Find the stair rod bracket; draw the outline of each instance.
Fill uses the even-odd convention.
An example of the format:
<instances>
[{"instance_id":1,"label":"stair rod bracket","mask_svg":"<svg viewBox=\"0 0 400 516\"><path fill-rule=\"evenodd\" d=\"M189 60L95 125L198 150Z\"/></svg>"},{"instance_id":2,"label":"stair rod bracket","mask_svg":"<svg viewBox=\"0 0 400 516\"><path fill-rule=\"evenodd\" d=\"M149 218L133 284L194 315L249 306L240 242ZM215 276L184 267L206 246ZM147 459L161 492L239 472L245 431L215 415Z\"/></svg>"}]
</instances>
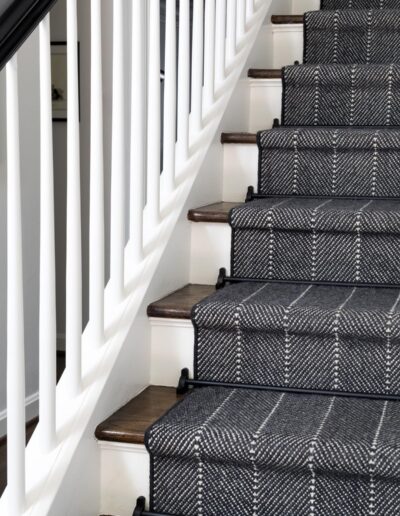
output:
<instances>
[{"instance_id":1,"label":"stair rod bracket","mask_svg":"<svg viewBox=\"0 0 400 516\"><path fill-rule=\"evenodd\" d=\"M356 398L377 400L386 401L400 401L400 395L392 395L376 393L365 393L311 389L281 386L266 385L248 384L201 380L189 379L189 369L182 369L177 388L177 394L182 395L189 392L190 388L203 387L218 387L234 389L242 389L273 392L306 395L332 396L348 398Z\"/></svg>"},{"instance_id":2,"label":"stair rod bracket","mask_svg":"<svg viewBox=\"0 0 400 516\"><path fill-rule=\"evenodd\" d=\"M168 515L164 513L152 512L146 511L145 508L146 499L142 496L137 499L137 503L133 513L133 516L175 516L173 515Z\"/></svg>"}]
</instances>

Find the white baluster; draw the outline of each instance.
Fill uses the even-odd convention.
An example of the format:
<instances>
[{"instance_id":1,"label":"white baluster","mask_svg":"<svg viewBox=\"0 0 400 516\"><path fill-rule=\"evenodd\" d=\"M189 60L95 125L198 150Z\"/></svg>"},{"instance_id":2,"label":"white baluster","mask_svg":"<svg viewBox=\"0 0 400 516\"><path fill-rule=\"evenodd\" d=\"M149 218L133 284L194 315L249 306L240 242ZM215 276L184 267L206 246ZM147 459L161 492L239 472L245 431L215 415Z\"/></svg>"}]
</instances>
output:
<instances>
[{"instance_id":1,"label":"white baluster","mask_svg":"<svg viewBox=\"0 0 400 516\"><path fill-rule=\"evenodd\" d=\"M191 130L194 134L200 132L202 129L202 106L203 84L203 55L204 51L203 47L204 33L203 35L204 21L204 7L203 0L193 0L193 31L192 54L192 84L191 107Z\"/></svg>"},{"instance_id":2,"label":"white baluster","mask_svg":"<svg viewBox=\"0 0 400 516\"><path fill-rule=\"evenodd\" d=\"M169 191L173 191L175 184L175 153L176 131L176 0L167 0L166 5L165 55L165 70L164 93L164 120L163 161L163 174L165 174L165 183Z\"/></svg>"},{"instance_id":3,"label":"white baluster","mask_svg":"<svg viewBox=\"0 0 400 516\"><path fill-rule=\"evenodd\" d=\"M50 38L50 18L48 14L39 26L40 47L40 148L41 164L40 197L40 296L39 319L39 411L41 446L44 451L50 451L56 444L56 401L55 397L56 387L56 341L57 337L56 322L55 246L54 201L54 178L53 155L52 114Z\"/></svg>"},{"instance_id":4,"label":"white baluster","mask_svg":"<svg viewBox=\"0 0 400 516\"><path fill-rule=\"evenodd\" d=\"M237 8L236 0L227 0L227 31L226 54L226 65L229 66L236 55L236 6Z\"/></svg>"},{"instance_id":5,"label":"white baluster","mask_svg":"<svg viewBox=\"0 0 400 516\"><path fill-rule=\"evenodd\" d=\"M246 31L246 0L237 0L237 41L241 39L245 33Z\"/></svg>"},{"instance_id":6,"label":"white baluster","mask_svg":"<svg viewBox=\"0 0 400 516\"><path fill-rule=\"evenodd\" d=\"M205 21L204 64L204 104L208 109L214 103L215 83L215 25L216 23L215 0L206 0L205 7Z\"/></svg>"},{"instance_id":7,"label":"white baluster","mask_svg":"<svg viewBox=\"0 0 400 516\"><path fill-rule=\"evenodd\" d=\"M215 51L215 76L217 87L225 80L225 63L226 41L226 0L218 0L216 3L216 20Z\"/></svg>"},{"instance_id":8,"label":"white baluster","mask_svg":"<svg viewBox=\"0 0 400 516\"><path fill-rule=\"evenodd\" d=\"M186 161L188 157L188 152L189 144L188 140L189 130L189 115L190 81L190 9L189 0L180 0L179 21L179 39L178 62L178 124L177 135L179 158L182 162Z\"/></svg>"},{"instance_id":9,"label":"white baluster","mask_svg":"<svg viewBox=\"0 0 400 516\"><path fill-rule=\"evenodd\" d=\"M147 161L148 165L147 188L147 208L150 222L153 227L159 223L160 205L160 139L161 135L160 130L160 4L159 0L150 0L149 19L149 26L148 85L148 154Z\"/></svg>"},{"instance_id":10,"label":"white baluster","mask_svg":"<svg viewBox=\"0 0 400 516\"><path fill-rule=\"evenodd\" d=\"M9 516L19 516L24 512L25 498L25 379L23 281L21 208L20 152L19 129L18 81L17 56L13 56L6 66L7 109L7 432L8 440L7 444Z\"/></svg>"},{"instance_id":11,"label":"white baluster","mask_svg":"<svg viewBox=\"0 0 400 516\"><path fill-rule=\"evenodd\" d=\"M68 119L67 128L67 232L66 243L67 247L66 258L66 367L71 395L75 395L80 392L81 384L81 344L82 322L82 265L81 242L81 209L80 186L80 153L79 130L79 100L77 34L77 9L76 0L67 0L67 36L68 96L67 115Z\"/></svg>"},{"instance_id":12,"label":"white baluster","mask_svg":"<svg viewBox=\"0 0 400 516\"><path fill-rule=\"evenodd\" d=\"M6 67L7 109L7 432L8 436L7 449L8 464L9 510L10 516L18 516L23 513L25 502L25 375L24 342L23 274L22 249L21 200L20 161L18 86L18 68L17 59L15 55L8 63Z\"/></svg>"},{"instance_id":13,"label":"white baluster","mask_svg":"<svg viewBox=\"0 0 400 516\"><path fill-rule=\"evenodd\" d=\"M125 113L124 90L125 75L123 30L124 16L123 0L114 0L113 29L113 96L112 119L112 154L111 177L111 206L110 271L112 290L115 304L121 302L124 296L124 258L125 236L125 144L124 117Z\"/></svg>"},{"instance_id":14,"label":"white baluster","mask_svg":"<svg viewBox=\"0 0 400 516\"><path fill-rule=\"evenodd\" d=\"M247 0L246 13L246 19L248 20L253 16L254 12L254 0Z\"/></svg>"},{"instance_id":15,"label":"white baluster","mask_svg":"<svg viewBox=\"0 0 400 516\"><path fill-rule=\"evenodd\" d=\"M133 248L133 258L138 264L143 256L143 223L144 189L145 158L146 140L145 132L146 128L146 106L145 75L146 71L145 64L145 51L146 47L145 38L145 3L140 0L133 0L132 5L132 79L131 102L131 138L130 209L130 238Z\"/></svg>"},{"instance_id":16,"label":"white baluster","mask_svg":"<svg viewBox=\"0 0 400 516\"><path fill-rule=\"evenodd\" d=\"M90 154L90 242L89 283L90 287L89 296L89 305L92 341L97 345L101 345L104 340L104 217L104 176L103 131L103 98L102 77L101 0L91 0L91 131Z\"/></svg>"}]
</instances>

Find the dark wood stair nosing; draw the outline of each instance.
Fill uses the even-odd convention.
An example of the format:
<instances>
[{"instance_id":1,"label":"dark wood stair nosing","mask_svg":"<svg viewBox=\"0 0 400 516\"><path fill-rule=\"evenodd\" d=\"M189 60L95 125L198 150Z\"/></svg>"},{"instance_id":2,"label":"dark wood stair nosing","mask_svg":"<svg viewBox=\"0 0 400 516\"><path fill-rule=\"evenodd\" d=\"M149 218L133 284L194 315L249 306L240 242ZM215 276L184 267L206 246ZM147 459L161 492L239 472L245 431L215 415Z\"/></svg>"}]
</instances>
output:
<instances>
[{"instance_id":1,"label":"dark wood stair nosing","mask_svg":"<svg viewBox=\"0 0 400 516\"><path fill-rule=\"evenodd\" d=\"M221 132L221 144L257 144L257 137L256 133L240 132Z\"/></svg>"},{"instance_id":2,"label":"dark wood stair nosing","mask_svg":"<svg viewBox=\"0 0 400 516\"><path fill-rule=\"evenodd\" d=\"M237 202L220 202L218 203L213 203L213 204L189 210L187 216L189 221L195 222L197 223L201 222L206 223L229 223L229 216L231 209L242 204L243 203Z\"/></svg>"},{"instance_id":3,"label":"dark wood stair nosing","mask_svg":"<svg viewBox=\"0 0 400 516\"><path fill-rule=\"evenodd\" d=\"M304 24L304 15L272 15L271 18L271 23L274 24L280 25L281 24Z\"/></svg>"},{"instance_id":4,"label":"dark wood stair nosing","mask_svg":"<svg viewBox=\"0 0 400 516\"><path fill-rule=\"evenodd\" d=\"M149 386L143 391L118 410L103 422L98 425L95 431L96 438L100 441L114 442L137 445L143 445L145 442L145 434L148 428L174 406L182 397L177 395L174 387Z\"/></svg>"},{"instance_id":5,"label":"dark wood stair nosing","mask_svg":"<svg viewBox=\"0 0 400 516\"><path fill-rule=\"evenodd\" d=\"M250 68L247 74L249 78L258 79L274 80L278 79L281 80L282 78L282 69L268 69L254 68Z\"/></svg>"},{"instance_id":6,"label":"dark wood stair nosing","mask_svg":"<svg viewBox=\"0 0 400 516\"><path fill-rule=\"evenodd\" d=\"M150 304L147 309L147 313L148 317L171 319L181 319L190 320L193 306L203 299L207 297L215 291L215 285L189 284Z\"/></svg>"}]
</instances>

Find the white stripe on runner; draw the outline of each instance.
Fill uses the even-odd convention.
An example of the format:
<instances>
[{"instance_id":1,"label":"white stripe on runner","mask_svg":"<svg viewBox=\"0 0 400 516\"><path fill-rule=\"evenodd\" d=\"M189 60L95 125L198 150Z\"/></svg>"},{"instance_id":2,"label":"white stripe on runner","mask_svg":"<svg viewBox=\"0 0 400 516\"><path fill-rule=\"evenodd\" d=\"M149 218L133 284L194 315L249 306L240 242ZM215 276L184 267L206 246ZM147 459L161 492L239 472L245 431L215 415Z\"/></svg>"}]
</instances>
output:
<instances>
[{"instance_id":1,"label":"white stripe on runner","mask_svg":"<svg viewBox=\"0 0 400 516\"><path fill-rule=\"evenodd\" d=\"M339 389L340 385L339 379L340 367L340 348L339 325L339 320L343 309L353 296L357 289L357 287L354 287L350 294L345 300L338 308L335 313L334 325L333 329L334 335L334 350L333 373L333 389L335 390Z\"/></svg>"},{"instance_id":2,"label":"white stripe on runner","mask_svg":"<svg viewBox=\"0 0 400 516\"><path fill-rule=\"evenodd\" d=\"M392 379L392 329L393 316L396 309L400 301L400 294L399 294L394 304L389 312L387 321L386 326L386 342L385 365L385 390L387 394L390 390Z\"/></svg>"},{"instance_id":3,"label":"white stripe on runner","mask_svg":"<svg viewBox=\"0 0 400 516\"><path fill-rule=\"evenodd\" d=\"M203 433L207 426L218 413L222 410L225 405L237 391L233 389L221 404L220 406L216 408L213 412L199 428L196 433L194 438L195 442L194 446L195 456L198 463L197 472L197 498L196 502L197 508L197 516L203 516L203 491L204 487L203 476L203 471L204 465L201 459L201 449L202 439Z\"/></svg>"},{"instance_id":4,"label":"white stripe on runner","mask_svg":"<svg viewBox=\"0 0 400 516\"><path fill-rule=\"evenodd\" d=\"M242 356L242 331L240 326L241 320L241 313L243 309L244 304L263 290L269 285L266 283L244 299L239 303L235 310L234 318L234 322L236 331L236 382L241 382Z\"/></svg>"},{"instance_id":5,"label":"white stripe on runner","mask_svg":"<svg viewBox=\"0 0 400 516\"><path fill-rule=\"evenodd\" d=\"M316 433L311 442L309 450L308 465L311 474L310 485L310 511L309 516L316 516L316 475L315 470L314 463L316 452L316 447L318 439L329 416L332 410L335 401L335 397L333 397L328 408Z\"/></svg>"},{"instance_id":6,"label":"white stripe on runner","mask_svg":"<svg viewBox=\"0 0 400 516\"><path fill-rule=\"evenodd\" d=\"M284 349L284 381L285 385L288 385L290 379L291 359L291 336L289 330L289 317L290 311L296 304L299 301L306 295L313 286L314 285L310 285L293 301L284 309L283 321L284 335L284 340L285 344Z\"/></svg>"},{"instance_id":7,"label":"white stripe on runner","mask_svg":"<svg viewBox=\"0 0 400 516\"><path fill-rule=\"evenodd\" d=\"M384 404L381 416L375 436L373 440L369 454L369 472L370 478L369 489L369 493L368 516L376 516L376 485L375 481L376 461L376 454L378 443L379 438L382 428L387 409L388 404L387 400Z\"/></svg>"},{"instance_id":8,"label":"white stripe on runner","mask_svg":"<svg viewBox=\"0 0 400 516\"><path fill-rule=\"evenodd\" d=\"M317 245L317 233L315 229L316 223L316 218L318 210L325 205L333 201L330 199L325 201L316 207L312 212L311 218L312 240L312 245L311 268L311 278L314 282L316 278L316 263L318 246Z\"/></svg>"},{"instance_id":9,"label":"white stripe on runner","mask_svg":"<svg viewBox=\"0 0 400 516\"><path fill-rule=\"evenodd\" d=\"M259 469L255 461L255 457L256 445L261 433L272 417L280 405L286 393L282 393L277 402L271 411L253 436L250 447L250 458L253 464L253 497L252 512L252 516L258 516L259 506L259 493L260 485L259 480L260 474Z\"/></svg>"},{"instance_id":10,"label":"white stripe on runner","mask_svg":"<svg viewBox=\"0 0 400 516\"><path fill-rule=\"evenodd\" d=\"M356 282L360 281L361 265L361 219L362 213L373 201L371 200L364 205L357 211L356 218L355 226L356 236L356 242L355 263L355 280Z\"/></svg>"}]
</instances>

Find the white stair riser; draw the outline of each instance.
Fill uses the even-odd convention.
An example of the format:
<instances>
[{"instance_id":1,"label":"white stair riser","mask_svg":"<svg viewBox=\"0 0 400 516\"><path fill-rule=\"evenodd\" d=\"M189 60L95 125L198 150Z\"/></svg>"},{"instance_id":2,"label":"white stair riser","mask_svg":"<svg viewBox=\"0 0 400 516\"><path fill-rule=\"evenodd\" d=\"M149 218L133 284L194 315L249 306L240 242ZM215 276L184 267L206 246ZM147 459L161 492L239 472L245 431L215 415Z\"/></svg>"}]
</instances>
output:
<instances>
[{"instance_id":1,"label":"white stair riser","mask_svg":"<svg viewBox=\"0 0 400 516\"><path fill-rule=\"evenodd\" d=\"M315 10L320 10L321 0L292 0L292 14L302 14L305 12Z\"/></svg>"},{"instance_id":2,"label":"white stair riser","mask_svg":"<svg viewBox=\"0 0 400 516\"><path fill-rule=\"evenodd\" d=\"M159 318L150 318L151 330L151 371L150 384L156 385L176 387L180 375L181 369L188 367L192 372L193 360L193 355L194 330L190 320L163 319Z\"/></svg>"},{"instance_id":3,"label":"white stair riser","mask_svg":"<svg viewBox=\"0 0 400 516\"><path fill-rule=\"evenodd\" d=\"M303 62L304 34L304 28L303 24L272 24L272 31L273 53L273 68L280 68L287 65L291 65L296 61Z\"/></svg>"},{"instance_id":4,"label":"white stair riser","mask_svg":"<svg viewBox=\"0 0 400 516\"><path fill-rule=\"evenodd\" d=\"M258 149L257 144L225 144L223 151L223 196L222 200L228 202L244 202L248 186L251 185L257 188Z\"/></svg>"},{"instance_id":5,"label":"white stair riser","mask_svg":"<svg viewBox=\"0 0 400 516\"><path fill-rule=\"evenodd\" d=\"M137 445L111 442L99 441L101 466L100 470L101 474L100 499L100 514L112 514L120 516L131 516L136 503L136 499L140 496L146 496L147 500L149 499L150 460L147 451L143 445Z\"/></svg>"},{"instance_id":6,"label":"white stair riser","mask_svg":"<svg viewBox=\"0 0 400 516\"><path fill-rule=\"evenodd\" d=\"M211 284L215 284L217 279L219 267L225 267L229 272L230 268L230 256L231 230L229 224L219 223L192 223L191 232L191 252L190 275L190 283Z\"/></svg>"},{"instance_id":7,"label":"white stair riser","mask_svg":"<svg viewBox=\"0 0 400 516\"><path fill-rule=\"evenodd\" d=\"M252 59L249 63L252 68L280 68L283 66L292 64L296 61L302 62L303 58L303 24L274 24L270 23L263 26L259 33L256 47L253 51ZM266 52L266 49L272 49L272 52Z\"/></svg>"},{"instance_id":8,"label":"white stair riser","mask_svg":"<svg viewBox=\"0 0 400 516\"><path fill-rule=\"evenodd\" d=\"M282 110L282 81L279 79L247 79L248 92L249 98L249 124L246 130L252 132L272 127L273 121L276 118L280 119Z\"/></svg>"}]
</instances>

